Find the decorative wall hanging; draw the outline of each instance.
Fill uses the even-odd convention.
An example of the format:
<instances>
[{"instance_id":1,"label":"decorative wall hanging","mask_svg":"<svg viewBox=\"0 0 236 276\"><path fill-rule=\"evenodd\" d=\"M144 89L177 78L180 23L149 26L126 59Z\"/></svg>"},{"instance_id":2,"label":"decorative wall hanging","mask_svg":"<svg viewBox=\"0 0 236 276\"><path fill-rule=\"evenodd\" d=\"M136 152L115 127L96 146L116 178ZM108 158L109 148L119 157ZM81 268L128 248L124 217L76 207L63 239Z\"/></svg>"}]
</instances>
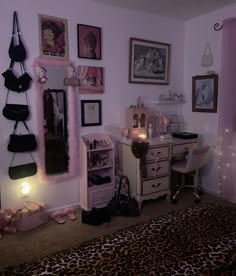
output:
<instances>
[{"instance_id":1,"label":"decorative wall hanging","mask_svg":"<svg viewBox=\"0 0 236 276\"><path fill-rule=\"evenodd\" d=\"M5 118L9 120L15 121L14 131L9 137L8 151L13 152L12 160L8 169L8 174L11 179L14 180L33 175L37 173L37 165L31 153L33 151L37 148L37 143L35 135L30 132L25 122L28 118L30 114L29 106L28 102L27 91L30 87L32 79L30 75L26 71L25 67L24 62L27 56L26 48L24 46L21 38L21 34L18 19L17 13L18 12L14 11L13 16L13 26L11 42L9 48L8 53L11 60L9 68L2 74L5 79L4 85L7 89L7 93L4 107L2 113ZM27 164L12 166L14 159L16 153L22 153L25 152L29 152L32 158L33 162ZM21 104L13 103L9 103L9 98L13 93L22 93L25 95L21 95L25 98L25 104ZM15 134L17 126L21 120L24 124L28 133L19 135ZM14 72L14 66L17 62L20 66L21 75L17 78Z\"/></svg>"},{"instance_id":2,"label":"decorative wall hanging","mask_svg":"<svg viewBox=\"0 0 236 276\"><path fill-rule=\"evenodd\" d=\"M212 65L213 63L213 57L210 46L209 42L207 42L204 52L204 53L201 60L201 66L206 67L208 67Z\"/></svg>"},{"instance_id":3,"label":"decorative wall hanging","mask_svg":"<svg viewBox=\"0 0 236 276\"><path fill-rule=\"evenodd\" d=\"M77 77L76 71L73 65L71 64L70 63L67 67L67 75L64 79L64 85L67 86L79 86L80 84L80 82L78 78Z\"/></svg>"},{"instance_id":4,"label":"decorative wall hanging","mask_svg":"<svg viewBox=\"0 0 236 276\"><path fill-rule=\"evenodd\" d=\"M218 75L214 74L215 75L212 75L192 76L192 111L195 112L210 112L215 113L217 112L218 90Z\"/></svg>"},{"instance_id":5,"label":"decorative wall hanging","mask_svg":"<svg viewBox=\"0 0 236 276\"><path fill-rule=\"evenodd\" d=\"M101 113L102 104L101 100L81 100L81 123L82 127L87 126L97 126L102 124L102 111Z\"/></svg>"},{"instance_id":6,"label":"decorative wall hanging","mask_svg":"<svg viewBox=\"0 0 236 276\"><path fill-rule=\"evenodd\" d=\"M38 16L39 26L39 40L40 56L55 58L60 59L69 59L68 44L68 31L67 20L65 19L51 16L39 14Z\"/></svg>"},{"instance_id":7,"label":"decorative wall hanging","mask_svg":"<svg viewBox=\"0 0 236 276\"><path fill-rule=\"evenodd\" d=\"M77 24L77 30L78 50L78 58L85 58L90 59L101 60L101 28L87 25Z\"/></svg>"},{"instance_id":8,"label":"decorative wall hanging","mask_svg":"<svg viewBox=\"0 0 236 276\"><path fill-rule=\"evenodd\" d=\"M104 93L103 71L103 67L83 66L78 66L77 70L78 74L78 77L80 81L79 92L82 94L100 94Z\"/></svg>"},{"instance_id":9,"label":"decorative wall hanging","mask_svg":"<svg viewBox=\"0 0 236 276\"><path fill-rule=\"evenodd\" d=\"M170 60L170 44L159 42L150 41L136 38L130 38L130 46L129 69L129 82L132 83L157 84L169 84Z\"/></svg>"}]
</instances>

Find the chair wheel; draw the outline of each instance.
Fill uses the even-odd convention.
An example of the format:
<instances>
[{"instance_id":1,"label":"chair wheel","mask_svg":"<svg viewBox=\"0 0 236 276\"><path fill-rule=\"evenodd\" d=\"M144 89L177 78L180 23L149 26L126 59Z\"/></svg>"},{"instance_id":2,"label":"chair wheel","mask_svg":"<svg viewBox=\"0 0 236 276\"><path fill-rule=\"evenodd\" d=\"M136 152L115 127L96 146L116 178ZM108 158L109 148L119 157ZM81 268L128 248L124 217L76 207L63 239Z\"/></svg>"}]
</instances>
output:
<instances>
[{"instance_id":1,"label":"chair wheel","mask_svg":"<svg viewBox=\"0 0 236 276\"><path fill-rule=\"evenodd\" d=\"M177 202L177 200L173 198L172 198L171 202L173 203L171 204L176 204Z\"/></svg>"},{"instance_id":2,"label":"chair wheel","mask_svg":"<svg viewBox=\"0 0 236 276\"><path fill-rule=\"evenodd\" d=\"M195 199L194 202L195 203L197 204L200 203L200 199Z\"/></svg>"}]
</instances>

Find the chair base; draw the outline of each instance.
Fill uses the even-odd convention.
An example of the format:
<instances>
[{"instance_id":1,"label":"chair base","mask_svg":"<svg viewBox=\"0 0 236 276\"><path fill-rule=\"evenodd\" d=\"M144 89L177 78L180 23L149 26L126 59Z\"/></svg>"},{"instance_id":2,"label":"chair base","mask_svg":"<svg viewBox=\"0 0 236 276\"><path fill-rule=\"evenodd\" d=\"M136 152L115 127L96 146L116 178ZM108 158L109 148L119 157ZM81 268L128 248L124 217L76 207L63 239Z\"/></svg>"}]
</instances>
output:
<instances>
[{"instance_id":1,"label":"chair base","mask_svg":"<svg viewBox=\"0 0 236 276\"><path fill-rule=\"evenodd\" d=\"M181 185L174 194L171 198L171 202L174 204L178 203L177 202L177 198L181 190L185 189L186 188L190 188L194 189L194 186L192 185ZM195 191L194 190L193 195L195 198L194 202L196 203L200 203L200 193L202 192Z\"/></svg>"}]
</instances>

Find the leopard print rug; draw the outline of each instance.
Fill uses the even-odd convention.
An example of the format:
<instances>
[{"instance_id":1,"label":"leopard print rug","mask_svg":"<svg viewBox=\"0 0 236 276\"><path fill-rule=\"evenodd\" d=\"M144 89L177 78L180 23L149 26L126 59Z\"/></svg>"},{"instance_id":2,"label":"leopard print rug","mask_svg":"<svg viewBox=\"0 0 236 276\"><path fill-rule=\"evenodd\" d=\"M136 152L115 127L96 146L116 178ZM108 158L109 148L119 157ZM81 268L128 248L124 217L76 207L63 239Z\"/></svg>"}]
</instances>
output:
<instances>
[{"instance_id":1,"label":"leopard print rug","mask_svg":"<svg viewBox=\"0 0 236 276\"><path fill-rule=\"evenodd\" d=\"M9 267L2 271L2 275L83 275L87 276L94 275L120 275L124 276L131 275L159 275L163 276L186 275L236 275L236 208L212 203L205 203L183 210L173 212L168 215L158 217L150 220L86 242L82 243L78 246L58 252L29 263L25 263L16 267Z\"/></svg>"}]
</instances>

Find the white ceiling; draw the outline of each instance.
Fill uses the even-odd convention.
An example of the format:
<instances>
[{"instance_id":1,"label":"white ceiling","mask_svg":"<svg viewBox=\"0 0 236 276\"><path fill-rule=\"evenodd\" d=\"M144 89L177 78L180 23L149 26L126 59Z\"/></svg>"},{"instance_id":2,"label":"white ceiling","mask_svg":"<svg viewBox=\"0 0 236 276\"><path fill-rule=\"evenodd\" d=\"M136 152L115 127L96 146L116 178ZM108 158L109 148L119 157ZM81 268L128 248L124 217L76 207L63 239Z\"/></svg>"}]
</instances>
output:
<instances>
[{"instance_id":1,"label":"white ceiling","mask_svg":"<svg viewBox=\"0 0 236 276\"><path fill-rule=\"evenodd\" d=\"M122 7L135 10L140 10L158 14L158 15L168 17L179 19L184 21L195 17L209 12L223 7L236 2L236 0L93 0L98 2L102 2L106 4L111 5Z\"/></svg>"}]
</instances>

